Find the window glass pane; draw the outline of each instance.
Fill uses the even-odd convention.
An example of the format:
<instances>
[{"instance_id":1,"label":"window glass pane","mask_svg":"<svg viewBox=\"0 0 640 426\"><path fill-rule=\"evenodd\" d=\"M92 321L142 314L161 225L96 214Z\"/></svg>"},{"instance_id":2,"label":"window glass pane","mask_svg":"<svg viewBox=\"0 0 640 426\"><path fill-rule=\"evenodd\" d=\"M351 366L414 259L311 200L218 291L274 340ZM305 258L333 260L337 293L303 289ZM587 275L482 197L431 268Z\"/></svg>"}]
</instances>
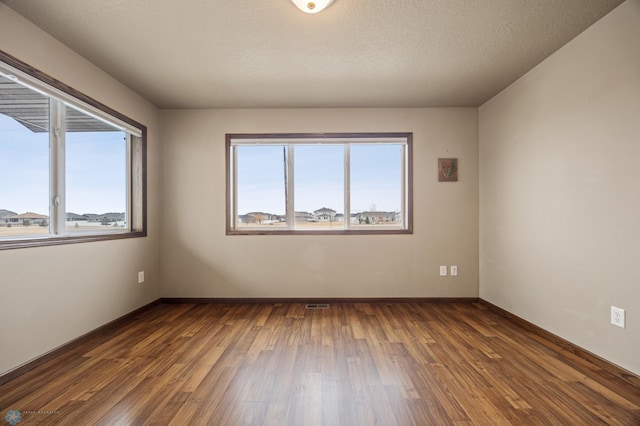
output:
<instances>
[{"instance_id":1,"label":"window glass pane","mask_svg":"<svg viewBox=\"0 0 640 426\"><path fill-rule=\"evenodd\" d=\"M344 145L301 145L295 147L294 163L295 191L295 229L321 230L338 229L344 229Z\"/></svg>"},{"instance_id":2,"label":"window glass pane","mask_svg":"<svg viewBox=\"0 0 640 426\"><path fill-rule=\"evenodd\" d=\"M402 225L402 144L352 144L350 150L350 190L351 224L369 227L396 226Z\"/></svg>"},{"instance_id":3,"label":"window glass pane","mask_svg":"<svg viewBox=\"0 0 640 426\"><path fill-rule=\"evenodd\" d=\"M0 76L0 238L33 236L49 234L49 102L47 97Z\"/></svg>"},{"instance_id":4,"label":"window glass pane","mask_svg":"<svg viewBox=\"0 0 640 426\"><path fill-rule=\"evenodd\" d=\"M286 227L286 179L287 147L280 145L270 145L268 146L236 146L237 164L237 229L248 228L265 228L274 229Z\"/></svg>"},{"instance_id":5,"label":"window glass pane","mask_svg":"<svg viewBox=\"0 0 640 426\"><path fill-rule=\"evenodd\" d=\"M125 132L72 108L66 107L65 161L66 207L66 229L71 232L82 231L123 231L128 230L127 200L128 196L127 185L127 141Z\"/></svg>"}]
</instances>

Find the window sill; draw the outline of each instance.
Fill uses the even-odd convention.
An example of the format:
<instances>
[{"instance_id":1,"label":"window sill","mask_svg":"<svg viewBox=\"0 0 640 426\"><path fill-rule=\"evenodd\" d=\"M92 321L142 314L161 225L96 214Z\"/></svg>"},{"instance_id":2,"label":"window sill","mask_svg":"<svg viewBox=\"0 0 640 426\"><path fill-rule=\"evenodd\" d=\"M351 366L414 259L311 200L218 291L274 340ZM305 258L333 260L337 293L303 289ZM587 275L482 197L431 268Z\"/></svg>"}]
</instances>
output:
<instances>
[{"instance_id":1,"label":"window sill","mask_svg":"<svg viewBox=\"0 0 640 426\"><path fill-rule=\"evenodd\" d=\"M404 235L413 234L412 229L391 229L387 228L385 229L366 230L362 229L338 230L329 231L325 230L263 230L259 229L233 230L227 230L226 235L236 236L237 235L315 235L393 235Z\"/></svg>"},{"instance_id":2,"label":"window sill","mask_svg":"<svg viewBox=\"0 0 640 426\"><path fill-rule=\"evenodd\" d=\"M16 240L0 240L0 250L40 247L81 243L103 241L107 241L123 239L147 237L146 231L138 231L136 232L95 234L91 235L79 235L60 237L49 237L35 238Z\"/></svg>"}]
</instances>

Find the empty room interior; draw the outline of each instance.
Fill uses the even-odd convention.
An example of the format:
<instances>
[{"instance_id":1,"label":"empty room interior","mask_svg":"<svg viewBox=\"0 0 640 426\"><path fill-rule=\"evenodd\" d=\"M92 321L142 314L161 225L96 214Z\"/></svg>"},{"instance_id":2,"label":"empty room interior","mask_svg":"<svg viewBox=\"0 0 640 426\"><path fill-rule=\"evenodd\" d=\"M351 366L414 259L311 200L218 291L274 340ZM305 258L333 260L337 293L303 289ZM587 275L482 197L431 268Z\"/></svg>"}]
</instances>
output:
<instances>
[{"instance_id":1,"label":"empty room interior","mask_svg":"<svg viewBox=\"0 0 640 426\"><path fill-rule=\"evenodd\" d=\"M214 424L237 425L640 424L640 172L640 0L356 0L170 1L2 0L0 6L0 415L6 424Z\"/></svg>"}]
</instances>

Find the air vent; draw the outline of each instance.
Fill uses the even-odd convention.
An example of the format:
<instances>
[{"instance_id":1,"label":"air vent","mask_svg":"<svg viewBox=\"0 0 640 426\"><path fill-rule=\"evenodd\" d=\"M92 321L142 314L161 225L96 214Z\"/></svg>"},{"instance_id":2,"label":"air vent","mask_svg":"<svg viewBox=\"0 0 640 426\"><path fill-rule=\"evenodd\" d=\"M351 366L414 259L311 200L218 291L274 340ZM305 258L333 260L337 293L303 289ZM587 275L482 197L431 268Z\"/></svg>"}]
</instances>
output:
<instances>
[{"instance_id":1,"label":"air vent","mask_svg":"<svg viewBox=\"0 0 640 426\"><path fill-rule=\"evenodd\" d=\"M305 307L305 309L327 309L329 308L329 304L306 304Z\"/></svg>"}]
</instances>

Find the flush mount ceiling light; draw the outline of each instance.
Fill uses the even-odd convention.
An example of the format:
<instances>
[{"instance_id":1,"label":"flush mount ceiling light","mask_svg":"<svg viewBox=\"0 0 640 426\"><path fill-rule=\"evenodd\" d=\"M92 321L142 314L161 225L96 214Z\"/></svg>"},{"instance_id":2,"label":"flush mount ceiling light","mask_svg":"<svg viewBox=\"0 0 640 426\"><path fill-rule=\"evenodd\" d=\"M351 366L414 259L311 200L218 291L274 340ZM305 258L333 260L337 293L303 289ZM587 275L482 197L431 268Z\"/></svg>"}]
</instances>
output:
<instances>
[{"instance_id":1,"label":"flush mount ceiling light","mask_svg":"<svg viewBox=\"0 0 640 426\"><path fill-rule=\"evenodd\" d=\"M334 0L291 0L299 9L307 13L317 13L323 10L331 4Z\"/></svg>"}]
</instances>

